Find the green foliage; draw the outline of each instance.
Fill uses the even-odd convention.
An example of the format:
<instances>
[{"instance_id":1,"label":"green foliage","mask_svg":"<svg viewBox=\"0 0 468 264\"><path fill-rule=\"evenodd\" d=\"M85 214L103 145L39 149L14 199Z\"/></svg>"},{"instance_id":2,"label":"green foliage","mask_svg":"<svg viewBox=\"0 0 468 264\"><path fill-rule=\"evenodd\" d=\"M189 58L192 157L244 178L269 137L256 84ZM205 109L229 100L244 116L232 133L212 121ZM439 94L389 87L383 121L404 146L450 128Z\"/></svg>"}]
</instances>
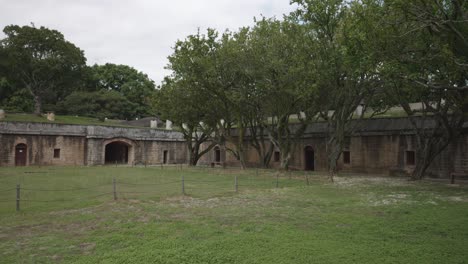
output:
<instances>
[{"instance_id":1,"label":"green foliage","mask_svg":"<svg viewBox=\"0 0 468 264\"><path fill-rule=\"evenodd\" d=\"M207 141L214 132L216 132L217 125L225 114L223 110L225 105L223 101L224 97L220 95L216 82L217 76L215 59L219 45L217 42L218 33L213 30L209 29L206 35L198 33L195 35L190 35L185 40L176 42L173 54L168 57L169 61L168 69L172 70L172 74L166 78L157 94L155 96L155 108L160 113L162 118L170 120L180 127L187 141L187 145L189 150L190 164L195 165L200 157L209 151L217 143L213 141L204 151L200 149L201 144Z\"/></svg>"},{"instance_id":2,"label":"green foliage","mask_svg":"<svg viewBox=\"0 0 468 264\"><path fill-rule=\"evenodd\" d=\"M468 42L466 38L468 34L468 3L464 1L413 1L387 0L380 8L381 18L373 21L381 26L373 29L377 37L371 49L375 57L381 61L379 69L380 77L384 81L387 96L401 105L412 122L416 137L416 168L413 173L412 177L417 180L423 177L425 171L435 157L460 135L463 124L466 120L464 103L468 95ZM425 121L416 123L415 119L429 119L435 123L434 129L428 131L424 125ZM421 102L424 108L412 108L410 104L414 102Z\"/></svg>"},{"instance_id":3,"label":"green foliage","mask_svg":"<svg viewBox=\"0 0 468 264\"><path fill-rule=\"evenodd\" d=\"M9 112L32 112L34 108L34 103L33 98L29 91L25 89L19 89L21 90L12 91L8 96L2 97L4 99L0 101L0 109L3 109ZM0 84L0 91L3 88Z\"/></svg>"},{"instance_id":4,"label":"green foliage","mask_svg":"<svg viewBox=\"0 0 468 264\"><path fill-rule=\"evenodd\" d=\"M95 65L87 69L87 85L86 89L92 91L102 90L118 92L131 102L135 104L135 115L139 117L154 114L150 106L151 105L150 101L155 92L155 86L153 81L145 74L127 65L119 65L108 63L104 65Z\"/></svg>"},{"instance_id":5,"label":"green foliage","mask_svg":"<svg viewBox=\"0 0 468 264\"><path fill-rule=\"evenodd\" d=\"M33 95L35 103L35 113L39 114L42 110L43 101L53 104L62 99L74 89L80 85L82 68L85 67L86 60L82 51L70 42L66 41L64 37L60 32L43 27L37 28L33 26L22 26L11 25L4 28L5 38L1 40L0 45L6 54L6 62L8 66L7 78L15 83L15 87L24 87Z\"/></svg>"},{"instance_id":6,"label":"green foliage","mask_svg":"<svg viewBox=\"0 0 468 264\"><path fill-rule=\"evenodd\" d=\"M136 114L136 104L132 103L119 93L115 91L106 91L103 90L95 92L75 92L70 95L63 101L59 103L59 107L60 111L67 114L96 117L102 121L106 118L113 119L126 119L134 117Z\"/></svg>"}]
</instances>

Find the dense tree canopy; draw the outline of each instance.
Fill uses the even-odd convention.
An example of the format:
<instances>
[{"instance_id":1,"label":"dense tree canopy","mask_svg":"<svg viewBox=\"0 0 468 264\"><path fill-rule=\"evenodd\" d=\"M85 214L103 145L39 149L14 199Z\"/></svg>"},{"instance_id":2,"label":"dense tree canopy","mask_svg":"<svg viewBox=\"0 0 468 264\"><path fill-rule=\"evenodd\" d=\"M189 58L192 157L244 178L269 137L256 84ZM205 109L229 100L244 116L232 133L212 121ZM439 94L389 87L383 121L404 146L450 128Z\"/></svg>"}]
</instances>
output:
<instances>
[{"instance_id":1,"label":"dense tree canopy","mask_svg":"<svg viewBox=\"0 0 468 264\"><path fill-rule=\"evenodd\" d=\"M74 92L59 103L59 109L67 113L76 115L97 117L98 119L103 120L106 118L113 119L125 119L129 117L135 116L135 112L137 108L137 105L131 102L123 95L115 91L110 91L100 90L93 92Z\"/></svg>"},{"instance_id":2,"label":"dense tree canopy","mask_svg":"<svg viewBox=\"0 0 468 264\"><path fill-rule=\"evenodd\" d=\"M145 74L129 66L112 64L86 66L86 59L82 50L66 40L60 32L43 27L10 25L4 28L5 38L0 41L0 107L12 112L32 112L39 114L44 110L67 114L81 115L101 118L105 117L127 119L144 116L153 115L155 111L151 106L151 98L154 97L155 89L154 82Z\"/></svg>"},{"instance_id":3,"label":"dense tree canopy","mask_svg":"<svg viewBox=\"0 0 468 264\"><path fill-rule=\"evenodd\" d=\"M33 26L21 26L12 25L4 27L4 32L6 36L0 43L6 55L7 73L8 79L16 84L12 85L16 88L26 88L33 97L35 106L33 111L37 114L42 113L43 102L55 102L62 99L75 88L79 86L81 71L85 66L86 60L82 51L70 42L66 41L64 37L60 32L43 27L37 28Z\"/></svg>"},{"instance_id":4,"label":"dense tree canopy","mask_svg":"<svg viewBox=\"0 0 468 264\"><path fill-rule=\"evenodd\" d=\"M218 101L214 93L215 89L214 82L215 77L213 76L215 64L213 62L215 52L218 44L216 43L217 33L210 29L206 35L200 33L188 36L184 41L177 41L174 52L169 58L170 63L168 67L174 73L166 79L156 97L156 108L160 113L162 118L170 119L173 122L180 128L186 138L189 151L190 165L195 165L203 154L208 152L217 143L213 140L207 149L202 150L201 145L209 139L215 131L216 126L222 116L219 110L220 101Z\"/></svg>"},{"instance_id":5,"label":"dense tree canopy","mask_svg":"<svg viewBox=\"0 0 468 264\"><path fill-rule=\"evenodd\" d=\"M419 179L423 177L425 171L437 155L459 136L463 124L466 120L466 102L468 95L468 2L459 0L447 1L413 1L387 0L386 5L382 6L381 27L374 30L380 41L374 41L376 54L382 62L380 69L381 78L385 80L388 95L400 104L405 111L413 125L416 135L416 168L413 173L413 179ZM428 131L425 126L430 119L434 124L434 129ZM422 107L418 108L410 107L413 102L420 102Z\"/></svg>"},{"instance_id":6,"label":"dense tree canopy","mask_svg":"<svg viewBox=\"0 0 468 264\"><path fill-rule=\"evenodd\" d=\"M119 65L108 63L103 65L94 65L89 69L86 89L91 90L102 90L118 92L131 102L135 104L136 108L134 112L136 116L143 116L151 114L150 99L155 91L155 86L153 81L145 74L127 65ZM126 116L129 118L133 116Z\"/></svg>"},{"instance_id":7,"label":"dense tree canopy","mask_svg":"<svg viewBox=\"0 0 468 264\"><path fill-rule=\"evenodd\" d=\"M211 140L222 144L229 141L228 148L244 166L243 155L245 142L249 142L256 150L264 166L268 166L273 147L280 151L282 167L287 168L290 154L294 149L294 138L300 136L309 124L318 120L326 121L328 125L327 152L331 175L337 170L336 164L343 150L349 146L349 137L358 124L357 120L374 116L396 105L401 105L409 117L435 119L436 127L429 134L417 132L419 164L415 171L415 178L420 177L431 160L457 137L466 118L467 86L467 41L468 31L467 2L462 0L442 1L365 0L361 1L327 0L294 0L299 8L281 21L263 18L249 28L242 28L235 32L226 32L220 37L213 31L209 32L206 39L198 35L188 37L184 45L177 44L169 66L174 74L169 78L186 92L179 92L188 102L191 96L203 106L196 106L205 120L203 113L211 117L212 129L217 120L223 120L215 128ZM193 111L171 113L160 108L169 120L172 116L183 115L197 125ZM421 109L410 109L409 104L419 101L425 106ZM231 128L236 128L235 138L231 136ZM183 59L173 60L183 52ZM213 114L208 111L215 107L218 111ZM244 140L245 133L249 134L248 141ZM364 111L355 111L362 106Z\"/></svg>"}]
</instances>

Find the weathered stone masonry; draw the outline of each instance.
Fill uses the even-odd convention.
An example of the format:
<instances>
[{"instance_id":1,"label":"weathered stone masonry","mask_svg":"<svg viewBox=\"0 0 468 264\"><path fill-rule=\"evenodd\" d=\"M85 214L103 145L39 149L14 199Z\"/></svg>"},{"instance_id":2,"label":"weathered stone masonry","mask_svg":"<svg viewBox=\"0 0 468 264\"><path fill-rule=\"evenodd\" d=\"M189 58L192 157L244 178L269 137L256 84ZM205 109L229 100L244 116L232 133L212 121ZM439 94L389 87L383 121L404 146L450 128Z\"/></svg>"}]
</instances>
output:
<instances>
[{"instance_id":1,"label":"weathered stone masonry","mask_svg":"<svg viewBox=\"0 0 468 264\"><path fill-rule=\"evenodd\" d=\"M181 133L168 130L146 129L98 126L67 125L40 123L0 122L0 166L10 166L21 165L21 157L25 158L24 165L100 165L108 163L130 164L177 164L186 163L188 159L186 145ZM415 138L411 125L407 118L384 118L364 121L349 138L348 143L338 165L341 171L349 172L390 174L400 174L409 173L414 168ZM327 171L326 150L326 123L315 123L308 128L304 136L297 143L290 162L290 169ZM465 124L462 136L439 155L429 168L428 175L434 177L447 177L451 171L468 171L468 124ZM224 146L219 146L202 157L199 162L200 166L214 164L238 167L239 163L233 155L226 151ZM258 167L259 160L255 150L245 142L247 166ZM279 160L275 160L273 155L271 163L272 168L279 167Z\"/></svg>"},{"instance_id":2,"label":"weathered stone masonry","mask_svg":"<svg viewBox=\"0 0 468 264\"><path fill-rule=\"evenodd\" d=\"M20 144L26 144L26 165L101 165L106 163L106 147L115 142L123 150L126 161L115 160L119 163L132 164L159 164L164 162L169 163L184 163L186 159L186 151L182 134L174 131L100 126L66 125L42 123L0 122L0 166L14 166L16 161L15 157L16 153L15 148Z\"/></svg>"},{"instance_id":3,"label":"weathered stone masonry","mask_svg":"<svg viewBox=\"0 0 468 264\"><path fill-rule=\"evenodd\" d=\"M348 139L348 143L345 149L346 154L342 154L338 162L339 169L343 172L374 173L392 175L400 175L409 174L415 167L410 156L415 155L415 137L412 125L407 118L382 118L367 120L360 123L355 131ZM327 171L328 167L326 156L326 123L318 122L308 127L303 137L297 144L290 161L290 168L297 170L306 170ZM462 136L455 142L449 145L436 159L429 168L427 172L428 176L446 178L451 171L468 171L468 124L465 124ZM248 144L247 139L245 145L247 166L258 166L259 160L255 150ZM238 166L239 164L235 157L228 152L224 152L221 156L225 165L230 166ZM208 153L199 162L203 164L209 164L214 162L215 153ZM274 169L280 166L279 160L275 160L274 154L270 164ZM308 167L308 163L313 165Z\"/></svg>"}]
</instances>

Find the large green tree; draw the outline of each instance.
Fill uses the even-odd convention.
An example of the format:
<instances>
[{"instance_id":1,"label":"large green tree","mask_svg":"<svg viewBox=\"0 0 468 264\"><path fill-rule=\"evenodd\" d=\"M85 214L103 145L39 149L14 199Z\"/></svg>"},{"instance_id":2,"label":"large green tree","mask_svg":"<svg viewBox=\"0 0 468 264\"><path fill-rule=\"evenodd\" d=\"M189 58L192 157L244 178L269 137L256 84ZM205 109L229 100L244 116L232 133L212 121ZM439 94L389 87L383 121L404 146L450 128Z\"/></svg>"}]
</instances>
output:
<instances>
[{"instance_id":1,"label":"large green tree","mask_svg":"<svg viewBox=\"0 0 468 264\"><path fill-rule=\"evenodd\" d=\"M389 97L395 98L409 117L415 132L416 144L416 166L412 174L412 179L421 179L432 162L448 145L456 140L461 132L463 124L466 120L466 107L468 87L468 2L463 0L437 1L424 0L418 1L388 0L381 6L384 11L378 23L382 26L377 39L375 48L377 57L382 60L381 75L385 80ZM411 107L417 102L421 103L419 107Z\"/></svg>"},{"instance_id":2,"label":"large green tree","mask_svg":"<svg viewBox=\"0 0 468 264\"><path fill-rule=\"evenodd\" d=\"M216 31L209 29L206 35L198 33L194 35L190 35L185 40L176 42L173 53L169 58L169 65L166 67L171 70L172 74L166 78L158 93L155 97L155 107L160 113L162 118L170 120L179 127L184 135L189 153L189 165L195 166L201 157L212 149L217 143L214 135L217 131L217 126L222 118L221 111L218 111L219 100L213 95L215 81L214 83L215 73L213 60L218 47ZM208 144L205 148L201 148L204 143Z\"/></svg>"},{"instance_id":3,"label":"large green tree","mask_svg":"<svg viewBox=\"0 0 468 264\"><path fill-rule=\"evenodd\" d=\"M308 69L311 61L307 53L309 42L304 38L306 33L305 27L290 19L282 21L264 18L258 21L251 31L251 44L256 61L256 68L254 93L257 97L257 104L259 108L255 113L258 117L255 123L260 131L257 135L262 140L263 128L270 142L280 151L281 168L288 169L291 156L296 146L297 139L301 137L307 126L307 121L315 115L316 111L315 105L310 100L315 90L309 79ZM264 165L272 155L270 151L261 146L264 154Z\"/></svg>"},{"instance_id":4,"label":"large green tree","mask_svg":"<svg viewBox=\"0 0 468 264\"><path fill-rule=\"evenodd\" d=\"M74 92L59 103L59 107L63 113L83 116L96 117L102 121L106 118L117 119L124 119L135 116L137 105L131 102L123 95L115 91L110 91L100 90L93 92L84 92L80 91Z\"/></svg>"},{"instance_id":5,"label":"large green tree","mask_svg":"<svg viewBox=\"0 0 468 264\"><path fill-rule=\"evenodd\" d=\"M137 116L145 116L153 114L151 107L151 98L155 91L155 84L147 75L127 65L120 65L109 63L104 64L106 65L95 65L89 68L87 72L86 90L99 90L114 91L119 93L126 97L128 100L136 105L135 114ZM131 118L135 116L128 116L125 118Z\"/></svg>"},{"instance_id":6,"label":"large green tree","mask_svg":"<svg viewBox=\"0 0 468 264\"><path fill-rule=\"evenodd\" d=\"M326 148L331 181L337 170L337 162L346 144L346 139L356 127L353 119L362 118L364 114L356 115L356 108L363 103L369 104L375 99L381 85L381 81L377 74L379 62L367 47L372 39L367 28L372 25L373 14L364 1L322 0L298 0L293 2L297 3L299 7L295 14L298 20L306 25L308 29L307 37L312 41L313 45L309 52L309 56L312 62L310 73L313 77L312 85L317 88L315 97L316 105L320 106L320 116L328 123L328 134Z\"/></svg>"},{"instance_id":7,"label":"large green tree","mask_svg":"<svg viewBox=\"0 0 468 264\"><path fill-rule=\"evenodd\" d=\"M50 29L43 27L10 25L5 27L3 31L6 37L0 41L2 48L6 54L6 62L8 66L8 79L18 87L25 87L33 97L35 106L34 109L34 114L41 114L44 101L45 100L53 104L62 99L74 89L80 85L81 79L81 71L85 66L86 60L82 51L73 44L67 41L59 31Z\"/></svg>"}]
</instances>

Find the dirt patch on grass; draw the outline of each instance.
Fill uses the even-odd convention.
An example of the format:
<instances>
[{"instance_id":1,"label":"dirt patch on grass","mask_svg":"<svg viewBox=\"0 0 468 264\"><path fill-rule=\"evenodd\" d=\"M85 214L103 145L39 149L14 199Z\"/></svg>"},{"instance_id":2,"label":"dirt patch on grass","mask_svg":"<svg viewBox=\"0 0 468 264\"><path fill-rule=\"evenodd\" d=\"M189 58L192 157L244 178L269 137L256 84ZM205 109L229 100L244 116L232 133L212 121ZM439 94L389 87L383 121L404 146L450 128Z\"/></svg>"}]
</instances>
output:
<instances>
[{"instance_id":1,"label":"dirt patch on grass","mask_svg":"<svg viewBox=\"0 0 468 264\"><path fill-rule=\"evenodd\" d=\"M367 195L367 203L372 206L378 206L391 205L405 203L413 203L415 202L411 199L411 195L404 193L396 193L384 195L382 196L372 193Z\"/></svg>"},{"instance_id":2,"label":"dirt patch on grass","mask_svg":"<svg viewBox=\"0 0 468 264\"><path fill-rule=\"evenodd\" d=\"M96 246L96 244L94 243L81 243L79 246L80 250L83 255L87 255L91 254L94 250Z\"/></svg>"},{"instance_id":3,"label":"dirt patch on grass","mask_svg":"<svg viewBox=\"0 0 468 264\"><path fill-rule=\"evenodd\" d=\"M236 196L228 197L217 197L205 199L197 198L186 196L173 197L165 199L163 202L169 205L174 207L193 208L207 208L230 207L260 206L271 206L275 202L275 198L271 196L281 195L285 193L285 190L277 189L279 190L264 191L259 194L259 191L253 192L248 192Z\"/></svg>"},{"instance_id":4,"label":"dirt patch on grass","mask_svg":"<svg viewBox=\"0 0 468 264\"><path fill-rule=\"evenodd\" d=\"M450 196L446 197L441 197L440 199L448 201L459 202L468 203L468 197L458 196Z\"/></svg>"},{"instance_id":5,"label":"dirt patch on grass","mask_svg":"<svg viewBox=\"0 0 468 264\"><path fill-rule=\"evenodd\" d=\"M408 186L413 184L407 180L407 178L384 177L380 176L376 177L366 176L340 176L334 178L335 185L339 187L359 187L372 185L401 186Z\"/></svg>"}]
</instances>

